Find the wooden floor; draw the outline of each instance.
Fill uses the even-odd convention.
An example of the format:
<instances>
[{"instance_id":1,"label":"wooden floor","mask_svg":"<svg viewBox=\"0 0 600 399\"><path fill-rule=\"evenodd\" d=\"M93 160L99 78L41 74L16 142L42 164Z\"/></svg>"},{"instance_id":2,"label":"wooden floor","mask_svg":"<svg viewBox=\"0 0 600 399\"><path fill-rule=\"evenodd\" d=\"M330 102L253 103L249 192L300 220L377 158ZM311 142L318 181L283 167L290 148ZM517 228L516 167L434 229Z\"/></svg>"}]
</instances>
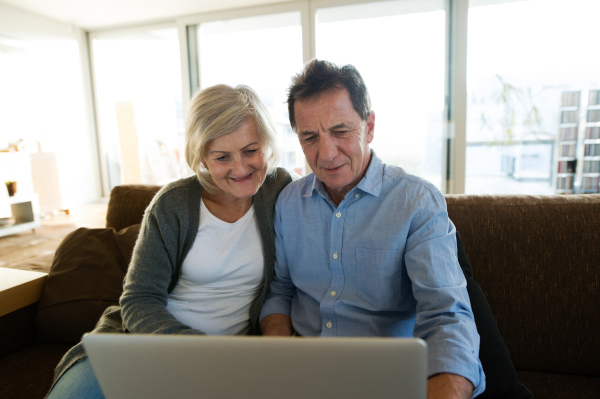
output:
<instances>
[{"instance_id":1,"label":"wooden floor","mask_svg":"<svg viewBox=\"0 0 600 399\"><path fill-rule=\"evenodd\" d=\"M68 215L64 212L57 212L47 215L42 221L42 226L34 231L28 231L8 236L0 237L0 267L11 267L28 260L43 256L51 256L67 234L80 227L97 228L105 228L107 203L93 203L71 208Z\"/></svg>"}]
</instances>

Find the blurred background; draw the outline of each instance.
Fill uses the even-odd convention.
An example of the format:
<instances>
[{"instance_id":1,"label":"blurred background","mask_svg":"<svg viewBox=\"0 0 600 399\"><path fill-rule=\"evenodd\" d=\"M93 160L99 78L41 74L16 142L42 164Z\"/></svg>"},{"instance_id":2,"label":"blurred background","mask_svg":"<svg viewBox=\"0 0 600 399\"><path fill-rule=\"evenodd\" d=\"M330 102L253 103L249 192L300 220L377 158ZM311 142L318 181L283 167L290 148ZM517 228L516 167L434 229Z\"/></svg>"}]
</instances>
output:
<instances>
[{"instance_id":1,"label":"blurred background","mask_svg":"<svg viewBox=\"0 0 600 399\"><path fill-rule=\"evenodd\" d=\"M140 0L0 0L0 180L18 182L19 195L37 195L41 212L72 208L108 196L112 187L121 184L162 184L192 174L184 160L184 112L194 91L219 83L250 85L259 93L275 120L282 157L281 165L300 174L310 173L289 122L285 101L290 78L314 56L340 64L354 63L367 83L377 119L373 148L383 160L429 180L446 193L495 194L598 193L600 169L600 53L597 49L599 0L399 0L384 1L324 0L286 2L258 0L226 0L218 2L179 0L144 2ZM8 194L0 190L0 219L5 212Z\"/></svg>"}]
</instances>

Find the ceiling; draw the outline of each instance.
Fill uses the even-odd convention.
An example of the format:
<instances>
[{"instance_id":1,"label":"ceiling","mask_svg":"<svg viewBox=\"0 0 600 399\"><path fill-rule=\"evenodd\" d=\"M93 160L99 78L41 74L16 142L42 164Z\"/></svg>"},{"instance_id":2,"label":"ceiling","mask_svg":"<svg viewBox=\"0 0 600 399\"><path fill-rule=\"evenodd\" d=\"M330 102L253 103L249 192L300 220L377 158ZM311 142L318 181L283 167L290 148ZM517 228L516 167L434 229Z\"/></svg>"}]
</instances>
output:
<instances>
[{"instance_id":1,"label":"ceiling","mask_svg":"<svg viewBox=\"0 0 600 399\"><path fill-rule=\"evenodd\" d=\"M56 20L76 25L86 30L94 30L132 25L139 25L147 23L171 21L178 17L226 9L230 9L285 2L290 0L156 0L0 0L0 3Z\"/></svg>"}]
</instances>

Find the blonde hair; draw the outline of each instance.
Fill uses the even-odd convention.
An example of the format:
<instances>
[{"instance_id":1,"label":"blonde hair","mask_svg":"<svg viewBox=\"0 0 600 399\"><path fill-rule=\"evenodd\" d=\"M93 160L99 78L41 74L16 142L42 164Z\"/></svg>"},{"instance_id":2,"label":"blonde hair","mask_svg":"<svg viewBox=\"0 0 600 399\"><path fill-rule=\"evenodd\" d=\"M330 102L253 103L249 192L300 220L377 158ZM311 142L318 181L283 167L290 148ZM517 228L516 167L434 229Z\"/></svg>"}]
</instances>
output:
<instances>
[{"instance_id":1,"label":"blonde hair","mask_svg":"<svg viewBox=\"0 0 600 399\"><path fill-rule=\"evenodd\" d=\"M209 172L203 164L206 155L207 145L210 141L238 130L247 120L253 120L256 125L261 144L267 147L267 155L268 173L272 172L277 166L279 159L279 153L277 149L275 128L267 108L253 89L244 85L239 85L234 88L227 85L217 85L205 89L195 94L187 111L185 127L185 137L186 143L185 154L187 163L191 169L195 171L202 186L209 192L214 193L217 188Z\"/></svg>"}]
</instances>

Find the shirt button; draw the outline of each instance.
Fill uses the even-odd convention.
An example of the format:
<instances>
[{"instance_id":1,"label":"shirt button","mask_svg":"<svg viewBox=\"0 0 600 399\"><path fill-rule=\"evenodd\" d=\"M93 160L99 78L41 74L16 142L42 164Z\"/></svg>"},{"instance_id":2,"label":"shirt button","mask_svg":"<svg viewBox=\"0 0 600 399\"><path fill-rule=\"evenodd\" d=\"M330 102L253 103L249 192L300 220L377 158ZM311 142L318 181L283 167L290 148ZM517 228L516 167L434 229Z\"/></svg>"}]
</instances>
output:
<instances>
[{"instance_id":1,"label":"shirt button","mask_svg":"<svg viewBox=\"0 0 600 399\"><path fill-rule=\"evenodd\" d=\"M331 328L332 327L332 323L330 320L326 325L327 328Z\"/></svg>"},{"instance_id":2,"label":"shirt button","mask_svg":"<svg viewBox=\"0 0 600 399\"><path fill-rule=\"evenodd\" d=\"M330 293L332 297L336 296L337 292L336 294L336 291L331 291L331 293Z\"/></svg>"},{"instance_id":3,"label":"shirt button","mask_svg":"<svg viewBox=\"0 0 600 399\"><path fill-rule=\"evenodd\" d=\"M338 259L338 256L337 252L333 254L333 258L336 259Z\"/></svg>"},{"instance_id":4,"label":"shirt button","mask_svg":"<svg viewBox=\"0 0 600 399\"><path fill-rule=\"evenodd\" d=\"M341 212L338 212L336 215L337 218L340 218L341 216Z\"/></svg>"},{"instance_id":5,"label":"shirt button","mask_svg":"<svg viewBox=\"0 0 600 399\"><path fill-rule=\"evenodd\" d=\"M359 196L359 194L357 193L355 193L355 197L358 198Z\"/></svg>"}]
</instances>

